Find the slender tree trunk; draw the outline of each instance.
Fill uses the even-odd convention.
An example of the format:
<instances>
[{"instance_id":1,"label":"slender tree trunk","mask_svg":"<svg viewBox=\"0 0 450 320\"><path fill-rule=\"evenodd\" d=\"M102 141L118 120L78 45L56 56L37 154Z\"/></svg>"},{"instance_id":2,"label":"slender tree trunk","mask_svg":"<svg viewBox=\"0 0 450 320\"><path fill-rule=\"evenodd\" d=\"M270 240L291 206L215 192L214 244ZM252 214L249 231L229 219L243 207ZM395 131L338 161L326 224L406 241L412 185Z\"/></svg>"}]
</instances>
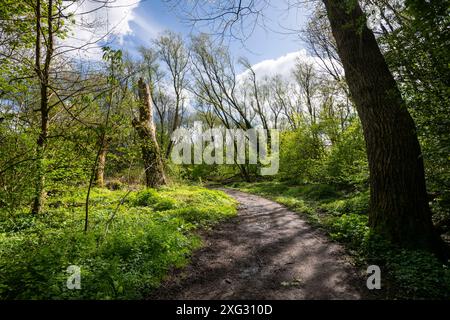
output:
<instances>
[{"instance_id":1,"label":"slender tree trunk","mask_svg":"<svg viewBox=\"0 0 450 320\"><path fill-rule=\"evenodd\" d=\"M109 144L109 140L107 137L102 143L101 141L98 143L102 144L99 154L98 161L95 174L95 184L99 187L105 187L104 174L106 163L106 158L108 150Z\"/></svg>"},{"instance_id":2,"label":"slender tree trunk","mask_svg":"<svg viewBox=\"0 0 450 320\"><path fill-rule=\"evenodd\" d=\"M392 75L389 70L372 31L366 27L364 14L357 2L349 9L348 1L342 0L338 1L324 0L332 29L337 45L339 55L343 63L347 81L362 124L366 143L370 172L370 184L371 196L370 201L369 224L373 230L395 243L405 247L419 248L440 252L441 248L438 237L433 228L430 209L428 205L425 181L423 160L414 122L407 109Z\"/></svg>"},{"instance_id":3,"label":"slender tree trunk","mask_svg":"<svg viewBox=\"0 0 450 320\"><path fill-rule=\"evenodd\" d=\"M32 213L35 214L39 214L42 210L43 205L45 198L45 159L45 150L47 142L48 132L48 115L45 111L41 113L41 131L38 138L37 142L36 151L36 177L35 194L33 202Z\"/></svg>"},{"instance_id":4,"label":"slender tree trunk","mask_svg":"<svg viewBox=\"0 0 450 320\"><path fill-rule=\"evenodd\" d=\"M172 127L172 132L168 133L171 134L179 127L180 119L180 105L181 101L180 94L177 90L176 93L176 104L174 117ZM165 154L165 159L169 159L173 146L173 142L170 138ZM174 79L174 87L176 86L175 82L176 82Z\"/></svg>"},{"instance_id":5,"label":"slender tree trunk","mask_svg":"<svg viewBox=\"0 0 450 320\"><path fill-rule=\"evenodd\" d=\"M143 161L145 166L146 182L147 187L157 187L166 184L166 179L159 146L157 141L153 118L153 110L150 93L148 85L144 83L143 79L141 78L138 83L139 93L139 119L133 119L133 125L137 132L140 138Z\"/></svg>"},{"instance_id":6,"label":"slender tree trunk","mask_svg":"<svg viewBox=\"0 0 450 320\"><path fill-rule=\"evenodd\" d=\"M45 188L44 184L45 180L45 151L47 143L48 133L49 111L49 95L48 91L49 85L49 79L50 65L53 54L53 1L49 0L48 4L47 19L47 35L45 60L43 69L41 69L40 61L41 59L41 4L40 0L37 0L36 5L36 31L35 54L35 71L38 76L40 87L40 110L39 108L41 118L40 131L36 147L36 179L35 192L32 209L32 213L37 214L42 211L45 195Z\"/></svg>"}]
</instances>

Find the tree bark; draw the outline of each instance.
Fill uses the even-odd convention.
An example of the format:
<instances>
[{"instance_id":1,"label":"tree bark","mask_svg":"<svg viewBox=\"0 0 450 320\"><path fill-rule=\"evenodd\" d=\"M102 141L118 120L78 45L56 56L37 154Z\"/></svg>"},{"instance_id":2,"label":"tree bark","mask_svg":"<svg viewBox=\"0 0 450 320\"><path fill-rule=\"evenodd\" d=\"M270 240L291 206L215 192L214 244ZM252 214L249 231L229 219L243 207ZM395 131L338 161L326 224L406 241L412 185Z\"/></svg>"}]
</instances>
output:
<instances>
[{"instance_id":1,"label":"tree bark","mask_svg":"<svg viewBox=\"0 0 450 320\"><path fill-rule=\"evenodd\" d=\"M107 138L106 137L105 141L100 141L99 144L103 144L101 147L99 154L98 161L95 173L95 184L99 187L105 187L104 174L106 163L106 158L108 150L109 144L109 139Z\"/></svg>"},{"instance_id":2,"label":"tree bark","mask_svg":"<svg viewBox=\"0 0 450 320\"><path fill-rule=\"evenodd\" d=\"M36 147L36 178L35 193L32 208L32 214L39 214L42 210L45 197L45 188L44 184L45 180L45 152L48 136L49 108L49 92L48 94L49 82L50 65L53 54L53 1L49 0L47 14L47 33L46 50L44 66L41 70L41 4L40 0L37 0L36 5L36 30L35 53L35 71L39 79L40 91L40 106L39 111L41 116L40 131Z\"/></svg>"},{"instance_id":3,"label":"tree bark","mask_svg":"<svg viewBox=\"0 0 450 320\"><path fill-rule=\"evenodd\" d=\"M147 187L157 187L167 183L164 171L164 167L162 162L160 150L156 137L156 133L153 120L153 110L149 87L140 77L138 84L139 98L140 99L139 106L139 119L133 119L133 125L139 135L141 142L142 157L145 166L146 184Z\"/></svg>"},{"instance_id":4,"label":"tree bark","mask_svg":"<svg viewBox=\"0 0 450 320\"><path fill-rule=\"evenodd\" d=\"M172 127L172 132L173 132L178 128L179 124L180 120L179 122L180 116L179 118L180 100L180 96L178 92L176 92L176 105L174 117ZM173 141L170 139L168 143L167 149L165 154L165 158L168 159L169 159L173 146Z\"/></svg>"},{"instance_id":5,"label":"tree bark","mask_svg":"<svg viewBox=\"0 0 450 320\"><path fill-rule=\"evenodd\" d=\"M349 1L343 0L335 1L323 0L337 45L338 53L342 61L350 91L362 124L366 143L370 173L370 201L369 224L372 229L394 243L405 247L425 249L440 253L442 248L440 241L433 227L430 210L427 199L423 160L414 122L409 113L395 81L385 61L372 31L366 27L365 16L357 2L349 8Z\"/></svg>"}]
</instances>

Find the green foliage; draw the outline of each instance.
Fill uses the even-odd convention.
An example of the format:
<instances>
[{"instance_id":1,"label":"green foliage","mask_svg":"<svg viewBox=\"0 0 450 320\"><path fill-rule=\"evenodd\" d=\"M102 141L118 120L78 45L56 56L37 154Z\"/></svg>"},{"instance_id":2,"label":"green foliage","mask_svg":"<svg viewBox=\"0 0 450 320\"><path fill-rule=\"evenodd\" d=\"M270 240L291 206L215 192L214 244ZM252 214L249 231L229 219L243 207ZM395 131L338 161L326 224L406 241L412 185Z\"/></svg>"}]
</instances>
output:
<instances>
[{"instance_id":1,"label":"green foliage","mask_svg":"<svg viewBox=\"0 0 450 320\"><path fill-rule=\"evenodd\" d=\"M440 200L450 198L450 133L450 121L448 116L450 108L449 84L450 80L450 67L448 57L448 46L450 33L450 1L444 0L423 1L419 0L407 0L404 9L395 17L400 26L393 31L386 34L379 39L385 51L384 55L390 67L397 75L399 87L417 126L417 131L422 147L428 190L432 193L440 193L433 205L433 210L440 215L439 220L445 220L450 221L450 207Z\"/></svg>"},{"instance_id":2,"label":"green foliage","mask_svg":"<svg viewBox=\"0 0 450 320\"><path fill-rule=\"evenodd\" d=\"M39 82L34 68L36 13L33 6L23 1L3 0L0 9L0 22L2 54L0 67L0 297L29 299L50 298L140 298L158 284L169 268L185 265L191 251L200 244L191 231L199 227L205 228L235 214L235 202L220 192L196 187L165 187L158 190L149 189L130 193L122 203L128 184L138 184L142 178L141 146L137 142L132 125L136 77L144 77L151 87L153 101L164 113L154 112L162 150L167 147L172 124L174 98L167 88L168 80L160 70L156 51L143 49L143 62L129 61L126 54L108 47L103 48L103 72L95 72L76 62L61 68L57 59L52 59L49 96L49 131L42 168L48 201L45 214L33 217L28 214L39 169L36 153L36 143L40 128L38 108L39 100ZM379 263L386 268L399 297L449 297L449 270L428 253L399 250L369 232L367 218L369 198L367 157L361 126L351 105L340 101L342 84L328 80L324 73L310 79L314 109L304 113L305 95L297 95L289 83L281 83L276 93L258 84L261 103L281 108L277 124L286 129L281 133L280 170L274 181L251 184L237 183L235 187L269 197L306 216L311 222L327 230L332 238L346 244L360 261ZM448 232L450 217L450 145L449 95L450 69L448 61L449 15L449 0L405 0L405 7L391 21L378 39L387 61L397 80L399 88L416 123L424 158L428 189L434 197L431 203L435 222ZM203 35L192 39L193 54L204 60L213 69L217 68L219 81L196 92L201 96L212 88L218 90L217 99L200 99L197 117L215 126L223 124L221 117L236 125L223 111L230 108L230 114L255 108L256 95L246 91L242 100L222 99L234 79L231 56L225 48L212 46L210 40ZM167 174L174 181L190 180L200 184L207 179L217 181L237 179L242 172L237 165L176 165L167 162ZM108 142L106 173L108 189L93 189L90 232L82 234L85 190L80 189L90 178L101 136ZM62 0L56 0L55 4L55 40L63 41L74 18L72 14L61 15ZM82 266L82 291L70 291L65 288L66 267L71 264ZM48 31L45 16L47 1L42 4L42 48L44 53ZM159 43L160 50L175 50L174 42L164 35ZM255 178L258 166L248 165L249 177ZM349 0L344 3L350 11L358 1ZM273 123L273 113L259 114ZM242 106L243 110L233 110L233 104ZM284 112L293 113L290 119L283 117ZM183 118L182 126L194 119ZM255 125L258 120L251 120L245 126Z\"/></svg>"},{"instance_id":3,"label":"green foliage","mask_svg":"<svg viewBox=\"0 0 450 320\"><path fill-rule=\"evenodd\" d=\"M369 229L367 225L368 219L366 215L350 214L343 214L343 215L335 219L330 220L332 221L329 226L331 231L330 235L333 239L344 242L349 243L352 247L359 246L364 243L369 234Z\"/></svg>"},{"instance_id":4,"label":"green foliage","mask_svg":"<svg viewBox=\"0 0 450 320\"><path fill-rule=\"evenodd\" d=\"M129 194L122 206L117 206L127 194L126 190L114 191L93 188L92 192L91 227L87 233L83 234L83 208L84 192L74 189L49 199L50 208L43 216L32 216L27 212L16 211L13 216L1 212L0 231L0 298L5 299L141 299L151 290L157 287L170 268L184 266L188 261L191 251L201 245L199 238L192 232L197 226L208 226L220 220L234 215L236 211L234 201L220 191L212 191L198 187L179 186L157 190L149 189ZM70 264L81 267L81 290L70 290L65 286L69 274L65 271Z\"/></svg>"},{"instance_id":5,"label":"green foliage","mask_svg":"<svg viewBox=\"0 0 450 320\"><path fill-rule=\"evenodd\" d=\"M320 208L334 215L351 214L357 214L362 215L367 213L369 209L369 194L367 190L366 192L362 192L353 194L346 198L335 200L329 202L321 203Z\"/></svg>"},{"instance_id":6,"label":"green foliage","mask_svg":"<svg viewBox=\"0 0 450 320\"><path fill-rule=\"evenodd\" d=\"M324 200L336 197L338 193L336 188L334 186L323 184L316 184L312 185L308 185L302 186L301 190L301 194L303 194L306 199L311 200Z\"/></svg>"},{"instance_id":7,"label":"green foliage","mask_svg":"<svg viewBox=\"0 0 450 320\"><path fill-rule=\"evenodd\" d=\"M347 127L341 133L336 133L335 122L325 118L318 126L310 126L305 124L295 131L286 131L281 134L280 157L280 171L277 177L282 181L298 184L311 183L322 183L346 186L365 185L368 180L368 166L364 140L360 123L357 119L353 119ZM333 137L333 142L327 145L326 140L318 137Z\"/></svg>"},{"instance_id":8,"label":"green foliage","mask_svg":"<svg viewBox=\"0 0 450 320\"><path fill-rule=\"evenodd\" d=\"M0 7L0 28L2 36L1 44L2 46L2 54L0 58L0 92L4 98L3 94L8 93L14 93L24 89L29 82L23 77L30 73L30 66L20 62L16 59L10 59L10 57L16 57L23 50L31 49L34 41L35 27L33 6L28 5L24 1L8 0L2 0Z\"/></svg>"},{"instance_id":9,"label":"green foliage","mask_svg":"<svg viewBox=\"0 0 450 320\"><path fill-rule=\"evenodd\" d=\"M291 185L286 183L274 181L276 182L267 182L247 183L241 182L232 184L231 186L247 192L270 196L284 196L294 198L301 198L309 201L314 200L324 200L337 197L340 193L336 188L336 187L324 184Z\"/></svg>"},{"instance_id":10,"label":"green foliage","mask_svg":"<svg viewBox=\"0 0 450 320\"><path fill-rule=\"evenodd\" d=\"M429 253L421 251L394 250L388 258L386 263L386 267L395 282L394 290L399 293L401 298L410 299L432 298L443 299L450 299L450 271L448 266L442 264L436 257Z\"/></svg>"},{"instance_id":11,"label":"green foliage","mask_svg":"<svg viewBox=\"0 0 450 320\"><path fill-rule=\"evenodd\" d=\"M322 143L318 137L318 129L315 127L310 127L305 124L294 131L286 131L281 133L280 140L280 160L279 179L299 184L318 181L317 177L319 174L320 161L324 153L324 148Z\"/></svg>"},{"instance_id":12,"label":"green foliage","mask_svg":"<svg viewBox=\"0 0 450 320\"><path fill-rule=\"evenodd\" d=\"M380 265L383 272L388 275L382 281L382 288L384 285L386 294L388 298L405 299L450 299L450 271L447 264L445 265L431 253L417 250L407 250L395 247L378 235L370 234L357 248L359 256L363 263Z\"/></svg>"},{"instance_id":13,"label":"green foliage","mask_svg":"<svg viewBox=\"0 0 450 320\"><path fill-rule=\"evenodd\" d=\"M187 253L198 244L198 239L187 236L178 231L182 223L175 220L169 220L164 223L153 221L148 215L142 214L133 218L119 217L115 223L114 229L105 238L101 238L101 230L97 230L86 235L60 230L48 229L44 226L39 229L33 228L34 234L24 232L2 239L2 248L7 248L1 252L1 286L0 297L8 299L33 299L88 298L100 299L121 298L139 298L145 288L154 288L170 266L180 266L186 262ZM64 286L67 276L65 269L72 264L80 266L82 271L82 290L69 290ZM100 247L96 245L101 241Z\"/></svg>"},{"instance_id":14,"label":"green foliage","mask_svg":"<svg viewBox=\"0 0 450 320\"><path fill-rule=\"evenodd\" d=\"M368 166L364 138L362 132L360 121L354 120L339 137L335 144L333 144L327 158L324 162L325 182L340 185L359 185L366 184L368 180Z\"/></svg>"},{"instance_id":15,"label":"green foliage","mask_svg":"<svg viewBox=\"0 0 450 320\"><path fill-rule=\"evenodd\" d=\"M7 119L0 123L0 141L1 145L0 160L0 192L0 209L8 210L10 212L21 206L28 204L33 192L33 186L30 181L29 177L33 175L33 157L28 154L29 150L33 148L34 140L32 135L25 131L23 132L13 133L9 128L14 126L14 119Z\"/></svg>"},{"instance_id":16,"label":"green foliage","mask_svg":"<svg viewBox=\"0 0 450 320\"><path fill-rule=\"evenodd\" d=\"M161 195L156 190L152 189L147 189L147 190L140 192L134 197L133 204L136 206L146 206L150 207L156 211L162 211L171 209L176 207L177 204L175 200Z\"/></svg>"}]
</instances>

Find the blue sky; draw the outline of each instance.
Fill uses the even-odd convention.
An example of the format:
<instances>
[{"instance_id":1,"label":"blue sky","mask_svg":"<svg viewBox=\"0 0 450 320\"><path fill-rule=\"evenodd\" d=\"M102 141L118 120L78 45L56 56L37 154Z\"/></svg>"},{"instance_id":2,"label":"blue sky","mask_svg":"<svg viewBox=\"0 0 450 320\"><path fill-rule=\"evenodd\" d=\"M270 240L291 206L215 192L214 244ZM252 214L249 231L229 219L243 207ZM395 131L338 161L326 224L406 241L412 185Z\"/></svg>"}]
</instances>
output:
<instances>
[{"instance_id":1,"label":"blue sky","mask_svg":"<svg viewBox=\"0 0 450 320\"><path fill-rule=\"evenodd\" d=\"M108 7L102 6L103 1L91 0L76 1L69 11L75 13L76 23L69 36L64 42L68 47L81 48L73 53L84 61L100 61L102 56L102 46L108 45L129 53L137 58L140 56L137 50L140 46L151 46L153 41L162 31L169 30L180 33L187 39L191 33L206 32L212 33L205 26L194 28L182 19L187 17L180 10L174 9L163 0L108 0ZM253 31L248 39L243 43L237 40L226 42L229 47L234 58L246 57L254 67L255 72L261 77L278 74L288 75L298 60L307 60L311 58L305 50L304 45L300 40L298 31L294 31L303 29L308 18L308 9L305 4L298 9L287 9L291 0L270 0L270 6L263 11L265 24L265 28L257 26ZM237 72L244 71L237 65Z\"/></svg>"},{"instance_id":2,"label":"blue sky","mask_svg":"<svg viewBox=\"0 0 450 320\"><path fill-rule=\"evenodd\" d=\"M297 35L291 34L287 34L289 29L299 29L303 27L306 21L307 9L297 10L286 10L287 6L286 0L276 0L271 2L270 7L264 11L267 28L257 27L249 39L244 44L236 40L229 43L233 55L237 57L244 56L249 58L250 62L254 64L269 59L275 59L292 52L298 51L304 47ZM189 25L181 21L182 15L178 10L171 10L170 6L162 0L141 0L138 6L132 9L132 16L128 22L129 28L132 30L122 37L123 42L121 47L133 54L140 45L151 45L151 39L155 37L161 31L168 29L181 33L185 36L188 36L190 32L207 31L207 29L199 27L193 30Z\"/></svg>"}]
</instances>

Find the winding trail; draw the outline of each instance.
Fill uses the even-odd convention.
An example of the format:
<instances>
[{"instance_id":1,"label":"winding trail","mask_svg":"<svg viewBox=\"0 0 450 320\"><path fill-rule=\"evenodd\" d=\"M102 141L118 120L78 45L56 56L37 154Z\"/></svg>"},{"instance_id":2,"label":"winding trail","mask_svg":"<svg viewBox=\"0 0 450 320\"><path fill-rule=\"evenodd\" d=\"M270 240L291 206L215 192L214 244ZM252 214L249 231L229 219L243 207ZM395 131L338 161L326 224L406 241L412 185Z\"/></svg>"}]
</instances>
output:
<instances>
[{"instance_id":1,"label":"winding trail","mask_svg":"<svg viewBox=\"0 0 450 320\"><path fill-rule=\"evenodd\" d=\"M279 204L261 197L229 189L221 189L240 202L238 216L203 234L205 246L193 254L191 264L184 269L175 271L159 289L153 293L150 299L359 299L363 297L365 281L357 275L356 269L349 263L350 259L339 245L331 241L320 231L312 227L297 214Z\"/></svg>"}]
</instances>

